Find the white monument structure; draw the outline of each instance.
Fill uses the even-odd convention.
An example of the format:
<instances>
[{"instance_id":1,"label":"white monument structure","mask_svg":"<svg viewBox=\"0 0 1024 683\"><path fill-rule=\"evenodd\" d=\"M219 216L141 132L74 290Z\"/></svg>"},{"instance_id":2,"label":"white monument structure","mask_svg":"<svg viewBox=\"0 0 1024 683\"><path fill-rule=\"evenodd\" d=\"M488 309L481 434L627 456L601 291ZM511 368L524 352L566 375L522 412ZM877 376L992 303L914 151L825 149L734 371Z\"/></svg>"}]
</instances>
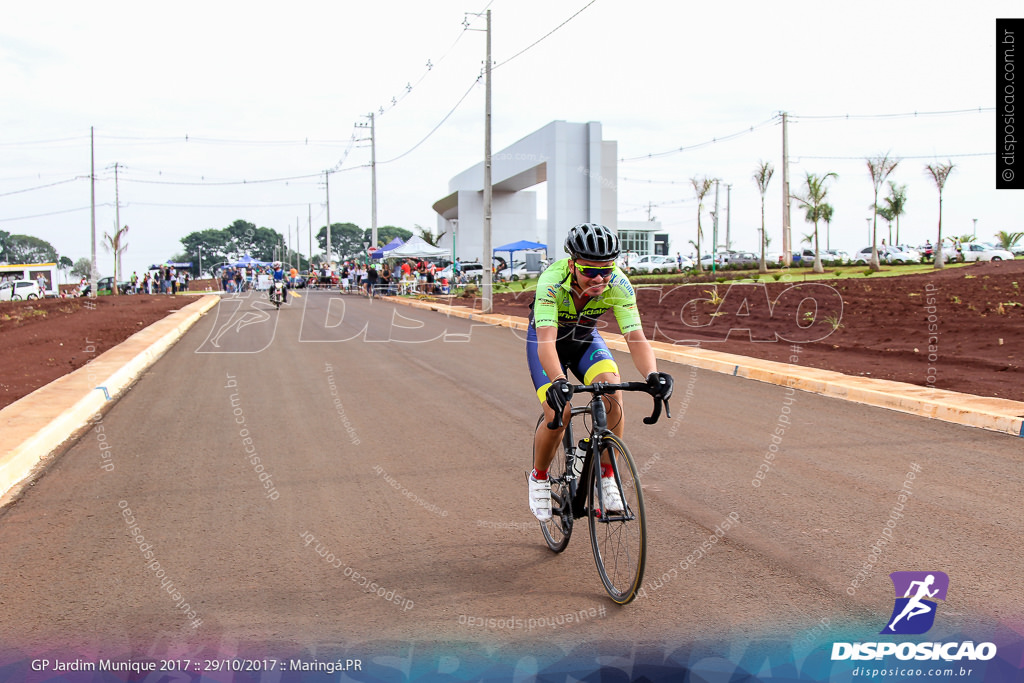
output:
<instances>
[{"instance_id":1,"label":"white monument structure","mask_svg":"<svg viewBox=\"0 0 1024 683\"><path fill-rule=\"evenodd\" d=\"M569 229L576 224L587 222L601 223L617 231L617 142L602 140L602 128L599 122L577 123L554 121L492 156L492 248L520 240L538 241L547 245L549 258L562 258L562 245ZM483 161L457 175L449 183L449 194L432 205L438 216L438 233L444 233L438 245L452 249L453 256L465 261L488 262L483 252ZM537 220L537 193L527 189L547 181L547 219Z\"/></svg>"}]
</instances>

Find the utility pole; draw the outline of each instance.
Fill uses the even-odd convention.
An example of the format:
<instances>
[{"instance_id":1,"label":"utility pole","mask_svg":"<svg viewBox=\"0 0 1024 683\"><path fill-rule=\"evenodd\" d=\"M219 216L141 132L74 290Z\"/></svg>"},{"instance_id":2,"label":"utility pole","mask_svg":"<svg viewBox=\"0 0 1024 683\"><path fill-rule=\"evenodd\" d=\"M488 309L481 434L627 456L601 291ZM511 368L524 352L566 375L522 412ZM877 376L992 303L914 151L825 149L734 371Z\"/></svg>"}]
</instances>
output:
<instances>
[{"instance_id":1,"label":"utility pole","mask_svg":"<svg viewBox=\"0 0 1024 683\"><path fill-rule=\"evenodd\" d=\"M484 204L483 247L485 262L483 288L482 312L488 314L492 312L493 303L492 254L491 226L492 200L491 113L491 10L487 9L486 15L485 103L485 140L484 181L483 194Z\"/></svg>"},{"instance_id":2,"label":"utility pole","mask_svg":"<svg viewBox=\"0 0 1024 683\"><path fill-rule=\"evenodd\" d=\"M98 278L96 256L96 216L95 193L95 166L94 143L94 127L90 127L90 144L91 166L90 178L91 180L91 264L90 287L91 297L98 297Z\"/></svg>"},{"instance_id":3,"label":"utility pole","mask_svg":"<svg viewBox=\"0 0 1024 683\"><path fill-rule=\"evenodd\" d=\"M726 248L731 250L731 238L730 234L731 220L731 184L727 184L727 205L726 212L727 210L726 233Z\"/></svg>"},{"instance_id":4,"label":"utility pole","mask_svg":"<svg viewBox=\"0 0 1024 683\"><path fill-rule=\"evenodd\" d=\"M713 220L713 257L717 254L719 246L718 241L719 209L719 180L715 178L715 206Z\"/></svg>"},{"instance_id":5,"label":"utility pole","mask_svg":"<svg viewBox=\"0 0 1024 683\"><path fill-rule=\"evenodd\" d=\"M790 212L789 156L788 151L788 128L787 113L782 111L782 144L783 148L782 169L783 213L782 217L783 229L783 261L786 266L792 265L791 240Z\"/></svg>"},{"instance_id":6,"label":"utility pole","mask_svg":"<svg viewBox=\"0 0 1024 683\"><path fill-rule=\"evenodd\" d=\"M378 246L377 214L375 152L375 114L371 112L364 116L369 119L369 124L364 123L356 124L357 128L369 128L370 132L370 136L368 139L371 143L371 246ZM368 138L364 138L359 141L364 141Z\"/></svg>"},{"instance_id":7,"label":"utility pole","mask_svg":"<svg viewBox=\"0 0 1024 683\"><path fill-rule=\"evenodd\" d=\"M331 241L331 228L329 210L329 175L330 171L325 171L326 201L326 217L327 221L326 230L326 243L327 267L331 268L331 254L332 250Z\"/></svg>"},{"instance_id":8,"label":"utility pole","mask_svg":"<svg viewBox=\"0 0 1024 683\"><path fill-rule=\"evenodd\" d=\"M115 177L115 228L114 237L117 238L121 228L119 216L119 196L118 173L118 164L116 161L114 165ZM118 286L120 270L120 254L118 250L119 242L119 238L116 243L111 245L114 247L114 281L113 294L119 295L120 291Z\"/></svg>"},{"instance_id":9,"label":"utility pole","mask_svg":"<svg viewBox=\"0 0 1024 683\"><path fill-rule=\"evenodd\" d=\"M313 251L312 240L311 217L311 204L307 204L308 216L309 244L310 253L309 256L309 266L310 274L312 274L313 266L312 261Z\"/></svg>"},{"instance_id":10,"label":"utility pole","mask_svg":"<svg viewBox=\"0 0 1024 683\"><path fill-rule=\"evenodd\" d=\"M493 308L493 282L492 271L493 261L491 228L492 210L491 107L491 9L486 11L486 54L484 70L485 78L485 133L483 199L483 269L481 309L483 313L491 313ZM463 22L467 30L478 30L469 28L468 20ZM474 16L481 16L478 12Z\"/></svg>"}]
</instances>

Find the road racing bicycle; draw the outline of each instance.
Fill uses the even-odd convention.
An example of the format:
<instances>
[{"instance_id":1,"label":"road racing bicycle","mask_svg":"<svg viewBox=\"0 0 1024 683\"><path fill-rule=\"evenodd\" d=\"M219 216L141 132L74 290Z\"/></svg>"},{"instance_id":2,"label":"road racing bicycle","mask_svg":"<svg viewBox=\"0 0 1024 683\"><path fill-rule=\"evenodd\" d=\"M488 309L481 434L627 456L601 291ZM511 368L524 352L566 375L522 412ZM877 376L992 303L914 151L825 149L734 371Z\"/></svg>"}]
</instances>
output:
<instances>
[{"instance_id":1,"label":"road racing bicycle","mask_svg":"<svg viewBox=\"0 0 1024 683\"><path fill-rule=\"evenodd\" d=\"M587 406L572 406L570 422L565 428L561 449L557 449L548 471L551 488L552 519L539 525L549 548L556 553L566 549L572 533L574 520L587 516L594 559L604 587L615 603L626 604L634 599L643 579L646 557L646 521L642 491L635 463L626 444L608 428L606 408L603 397L618 391L642 391L650 394L650 386L646 382L600 383L573 386L574 395L588 392L592 397ZM621 494L624 508L621 512L607 513L600 479L602 463L611 465L613 475ZM655 398L653 414L643 420L645 424L654 424L660 418L663 402L667 416L671 417L667 400ZM588 435L576 443L573 426L578 426ZM548 428L558 428L562 423L562 414L557 414ZM537 424L538 428L544 420L543 414Z\"/></svg>"}]
</instances>

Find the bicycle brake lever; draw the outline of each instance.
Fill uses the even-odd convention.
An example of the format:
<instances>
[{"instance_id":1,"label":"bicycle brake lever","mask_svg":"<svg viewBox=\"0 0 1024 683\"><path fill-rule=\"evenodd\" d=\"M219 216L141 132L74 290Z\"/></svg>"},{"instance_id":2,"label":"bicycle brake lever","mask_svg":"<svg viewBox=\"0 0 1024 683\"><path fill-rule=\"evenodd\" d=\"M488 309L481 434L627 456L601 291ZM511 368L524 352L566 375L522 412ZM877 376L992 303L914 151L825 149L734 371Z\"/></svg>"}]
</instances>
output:
<instances>
[{"instance_id":1,"label":"bicycle brake lever","mask_svg":"<svg viewBox=\"0 0 1024 683\"><path fill-rule=\"evenodd\" d=\"M661 412L661 405L662 401L658 399L655 399L654 404L654 409L651 416L643 418L644 424L651 425L655 424L658 420L660 416Z\"/></svg>"},{"instance_id":2,"label":"bicycle brake lever","mask_svg":"<svg viewBox=\"0 0 1024 683\"><path fill-rule=\"evenodd\" d=\"M547 428L550 430L555 430L561 428L563 423L562 414L561 412L555 412L555 419L547 424Z\"/></svg>"}]
</instances>

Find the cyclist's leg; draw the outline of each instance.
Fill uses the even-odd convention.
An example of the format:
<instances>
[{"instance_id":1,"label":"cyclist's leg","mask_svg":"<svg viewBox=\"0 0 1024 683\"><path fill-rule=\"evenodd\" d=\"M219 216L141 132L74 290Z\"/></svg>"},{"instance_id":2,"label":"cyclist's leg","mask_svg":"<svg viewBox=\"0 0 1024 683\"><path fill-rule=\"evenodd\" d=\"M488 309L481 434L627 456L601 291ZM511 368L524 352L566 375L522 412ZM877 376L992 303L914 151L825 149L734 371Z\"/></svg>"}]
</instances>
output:
<instances>
[{"instance_id":1,"label":"cyclist's leg","mask_svg":"<svg viewBox=\"0 0 1024 683\"><path fill-rule=\"evenodd\" d=\"M535 432L534 455L535 453L534 468L541 472L547 470L563 435L565 427L571 416L571 407L567 405L563 415L563 423L560 428L552 430L546 426L554 420L555 412L546 402L546 394L550 381L539 360L536 330L532 324L528 327L527 344L527 354L528 364L538 398L544 412L544 419Z\"/></svg>"}]
</instances>

